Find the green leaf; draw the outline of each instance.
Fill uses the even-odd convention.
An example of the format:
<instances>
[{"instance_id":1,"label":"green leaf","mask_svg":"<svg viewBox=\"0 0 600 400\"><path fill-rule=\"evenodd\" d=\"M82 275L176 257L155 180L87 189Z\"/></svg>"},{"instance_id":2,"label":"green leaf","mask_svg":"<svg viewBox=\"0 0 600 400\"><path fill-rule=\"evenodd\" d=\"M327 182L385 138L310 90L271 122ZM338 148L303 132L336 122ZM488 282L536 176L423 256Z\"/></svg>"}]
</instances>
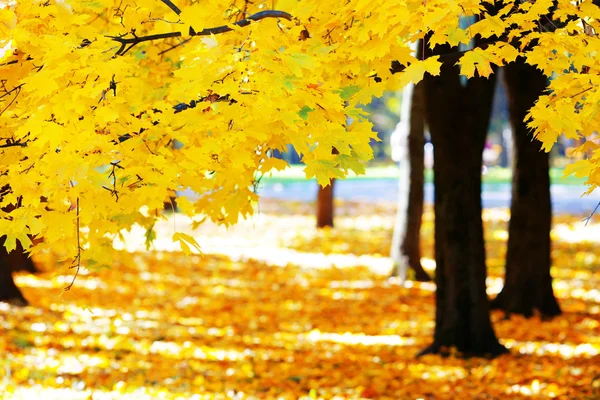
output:
<instances>
[{"instance_id":1,"label":"green leaf","mask_svg":"<svg viewBox=\"0 0 600 400\"><path fill-rule=\"evenodd\" d=\"M338 91L337 92L342 99L346 101L348 101L352 96L360 91L360 87L356 85L350 85L352 86L347 86Z\"/></svg>"},{"instance_id":2,"label":"green leaf","mask_svg":"<svg viewBox=\"0 0 600 400\"><path fill-rule=\"evenodd\" d=\"M145 234L145 244L146 250L150 250L154 240L156 239L156 233L154 229L154 224L153 224L147 228Z\"/></svg>"},{"instance_id":3,"label":"green leaf","mask_svg":"<svg viewBox=\"0 0 600 400\"><path fill-rule=\"evenodd\" d=\"M304 106L298 113L298 114L302 119L306 121L308 118L308 113L312 111L314 111L316 110L307 106Z\"/></svg>"}]
</instances>

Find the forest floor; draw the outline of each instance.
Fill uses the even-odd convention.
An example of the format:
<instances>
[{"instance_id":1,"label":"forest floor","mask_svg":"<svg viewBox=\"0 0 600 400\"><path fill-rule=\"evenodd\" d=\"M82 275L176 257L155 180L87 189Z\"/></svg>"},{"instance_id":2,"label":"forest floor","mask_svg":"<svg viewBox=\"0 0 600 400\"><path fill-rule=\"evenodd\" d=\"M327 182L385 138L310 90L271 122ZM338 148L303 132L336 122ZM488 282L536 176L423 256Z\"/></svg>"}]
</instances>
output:
<instances>
[{"instance_id":1,"label":"forest floor","mask_svg":"<svg viewBox=\"0 0 600 400\"><path fill-rule=\"evenodd\" d=\"M47 272L34 276L21 273L15 280L33 306L18 309L0 303L0 399L331 399L377 398L382 399L499 399L524 398L600 399L600 228L600 221L584 226L579 215L555 217L553 255L554 288L565 314L550 321L492 313L492 319L499 339L511 352L494 360L449 358L430 355L415 360L415 355L430 343L434 326L434 284L408 281L403 287L396 279L386 279L392 264L388 258L394 214L393 204L338 203L337 228L316 231L311 204L263 201L258 216L228 230L208 223L193 233L205 254L186 257L169 240L175 230L189 230L189 220L178 214L159 225L154 250L145 253L139 232L132 232L120 246L131 251L116 254L113 268L82 272L71 291L62 291L72 280L73 269L54 267L53 255L36 260ZM489 274L488 293L492 296L500 290L508 215L507 210L493 209L485 212ZM423 228L424 266L432 272L432 213L427 210Z\"/></svg>"}]
</instances>

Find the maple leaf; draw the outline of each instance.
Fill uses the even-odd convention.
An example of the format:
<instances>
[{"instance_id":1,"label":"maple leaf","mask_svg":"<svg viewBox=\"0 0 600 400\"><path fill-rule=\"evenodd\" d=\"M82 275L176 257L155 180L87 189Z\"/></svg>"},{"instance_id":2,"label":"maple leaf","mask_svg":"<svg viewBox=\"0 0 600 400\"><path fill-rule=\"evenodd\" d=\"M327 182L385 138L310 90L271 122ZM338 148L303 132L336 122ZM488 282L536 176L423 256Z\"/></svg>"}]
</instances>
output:
<instances>
[{"instance_id":1,"label":"maple leaf","mask_svg":"<svg viewBox=\"0 0 600 400\"><path fill-rule=\"evenodd\" d=\"M202 253L200 246L197 242L196 239L189 235L181 232L177 232L172 235L172 240L179 243L183 252L187 255L192 254L192 246L197 252Z\"/></svg>"}]
</instances>

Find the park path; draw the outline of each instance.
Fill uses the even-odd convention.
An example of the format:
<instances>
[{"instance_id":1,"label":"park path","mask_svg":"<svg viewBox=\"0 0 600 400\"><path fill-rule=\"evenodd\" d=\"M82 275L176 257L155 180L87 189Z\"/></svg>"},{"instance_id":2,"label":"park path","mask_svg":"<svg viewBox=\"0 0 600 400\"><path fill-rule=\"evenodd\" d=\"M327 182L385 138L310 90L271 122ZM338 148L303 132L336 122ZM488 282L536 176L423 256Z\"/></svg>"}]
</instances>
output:
<instances>
[{"instance_id":1,"label":"park path","mask_svg":"<svg viewBox=\"0 0 600 400\"><path fill-rule=\"evenodd\" d=\"M364 179L338 180L334 188L336 198L348 201L375 202L397 202L398 186L397 179L382 178L384 179ZM585 214L589 215L600 201L600 191L587 196L581 197L586 190L584 186L575 185L553 184L551 190L553 209L555 213L567 213L581 215ZM262 197L271 199L294 200L309 202L316 200L317 184L313 181L269 181L262 183L259 193ZM482 201L484 208L510 207L511 184L483 184ZM433 204L433 184L427 183L425 187L425 201L429 204Z\"/></svg>"}]
</instances>

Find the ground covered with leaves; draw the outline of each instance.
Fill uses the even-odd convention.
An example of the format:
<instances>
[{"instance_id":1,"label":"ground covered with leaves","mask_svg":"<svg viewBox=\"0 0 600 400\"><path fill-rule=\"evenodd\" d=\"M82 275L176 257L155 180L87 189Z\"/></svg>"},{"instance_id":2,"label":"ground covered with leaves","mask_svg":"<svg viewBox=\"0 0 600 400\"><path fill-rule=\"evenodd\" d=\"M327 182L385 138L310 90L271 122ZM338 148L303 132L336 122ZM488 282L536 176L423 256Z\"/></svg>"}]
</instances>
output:
<instances>
[{"instance_id":1,"label":"ground covered with leaves","mask_svg":"<svg viewBox=\"0 0 600 400\"><path fill-rule=\"evenodd\" d=\"M597 256L598 224L583 225L580 217L562 216L555 217L553 259L556 292L565 314L550 321L514 316L507 320L500 311L492 315L497 334L512 353L493 360L449 358L430 355L415 360L415 355L430 343L434 326L434 284L386 279L392 264L388 258L394 213L393 205L339 204L336 229L316 231L310 204L262 202L259 216L228 230L209 224L193 232L205 254L186 257L170 242L174 223L179 231L190 222L178 214L159 226L154 251L143 252L143 237L136 231L116 245L132 252L116 255L113 268L81 272L72 290L62 293L73 277L67 266L57 268L54 254L36 260L47 272L35 276L23 274L16 279L32 306L19 309L0 303L0 397L10 399L264 399L329 398L434 399L474 398L489 399L532 398L592 399L600 397L600 261ZM485 211L489 271L488 291L492 296L500 290L508 214L505 209ZM423 228L424 264L433 274L432 245L432 214L427 211Z\"/></svg>"}]
</instances>

